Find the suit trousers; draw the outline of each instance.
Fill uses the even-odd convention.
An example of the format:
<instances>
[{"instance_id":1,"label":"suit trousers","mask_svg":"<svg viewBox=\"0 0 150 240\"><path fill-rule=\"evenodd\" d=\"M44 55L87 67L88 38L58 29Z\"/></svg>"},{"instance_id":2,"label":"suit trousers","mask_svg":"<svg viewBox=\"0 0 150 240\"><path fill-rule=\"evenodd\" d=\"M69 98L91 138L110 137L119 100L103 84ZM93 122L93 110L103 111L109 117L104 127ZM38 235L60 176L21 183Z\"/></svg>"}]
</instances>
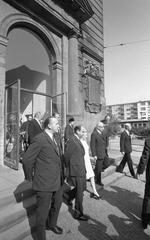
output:
<instances>
[{"instance_id":1,"label":"suit trousers","mask_svg":"<svg viewBox=\"0 0 150 240\"><path fill-rule=\"evenodd\" d=\"M73 185L75 186L74 188L70 190L70 188L66 188L64 192L64 196L68 203L72 201L74 198L75 200L75 210L76 214L80 216L81 215L83 215L83 193L86 187L86 178L84 177L71 177Z\"/></svg>"},{"instance_id":2,"label":"suit trousers","mask_svg":"<svg viewBox=\"0 0 150 240\"><path fill-rule=\"evenodd\" d=\"M45 230L46 224L49 224L49 226L56 226L58 216L62 201L62 192L60 187L60 190L59 190L55 192L48 192L40 191L36 192L37 200L36 222L36 240L46 240L46 234Z\"/></svg>"},{"instance_id":3,"label":"suit trousers","mask_svg":"<svg viewBox=\"0 0 150 240\"><path fill-rule=\"evenodd\" d=\"M143 228L145 229L150 222L150 181L146 181L145 188L145 192L143 201L142 210L141 216Z\"/></svg>"},{"instance_id":4,"label":"suit trousers","mask_svg":"<svg viewBox=\"0 0 150 240\"><path fill-rule=\"evenodd\" d=\"M131 158L131 154L129 153L125 153L122 160L117 169L117 171L122 172L124 168L126 163L128 164L129 170L132 176L135 177L135 173L133 167L132 159Z\"/></svg>"},{"instance_id":5,"label":"suit trousers","mask_svg":"<svg viewBox=\"0 0 150 240\"><path fill-rule=\"evenodd\" d=\"M95 180L97 184L101 184L102 180L101 179L101 173L103 170L103 165L104 159L97 159L96 162L95 171L94 169L95 175Z\"/></svg>"}]
</instances>

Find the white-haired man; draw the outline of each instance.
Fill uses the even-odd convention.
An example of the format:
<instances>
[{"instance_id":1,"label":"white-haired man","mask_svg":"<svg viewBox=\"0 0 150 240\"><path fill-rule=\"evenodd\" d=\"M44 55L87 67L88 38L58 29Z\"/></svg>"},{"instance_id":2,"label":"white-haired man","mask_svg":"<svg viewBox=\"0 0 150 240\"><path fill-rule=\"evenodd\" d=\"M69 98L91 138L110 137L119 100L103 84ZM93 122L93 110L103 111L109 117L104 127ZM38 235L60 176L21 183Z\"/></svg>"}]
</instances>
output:
<instances>
[{"instance_id":1,"label":"white-haired man","mask_svg":"<svg viewBox=\"0 0 150 240\"><path fill-rule=\"evenodd\" d=\"M123 158L116 170L117 172L121 172L122 173L124 168L127 162L129 169L129 170L131 174L135 179L136 177L136 175L133 168L133 162L132 164L131 154L132 150L131 139L130 133L131 129L132 128L130 123L126 123L125 126L125 130L121 133L120 142L120 151L123 155Z\"/></svg>"},{"instance_id":2,"label":"white-haired man","mask_svg":"<svg viewBox=\"0 0 150 240\"><path fill-rule=\"evenodd\" d=\"M104 126L103 122L99 121L93 131L91 135L91 139L90 143L92 156L93 156L96 162L95 171L95 177L96 183L102 187L104 186L102 182L101 175L102 170L103 172L103 164L106 157L106 146L107 148L106 134L104 134Z\"/></svg>"}]
</instances>

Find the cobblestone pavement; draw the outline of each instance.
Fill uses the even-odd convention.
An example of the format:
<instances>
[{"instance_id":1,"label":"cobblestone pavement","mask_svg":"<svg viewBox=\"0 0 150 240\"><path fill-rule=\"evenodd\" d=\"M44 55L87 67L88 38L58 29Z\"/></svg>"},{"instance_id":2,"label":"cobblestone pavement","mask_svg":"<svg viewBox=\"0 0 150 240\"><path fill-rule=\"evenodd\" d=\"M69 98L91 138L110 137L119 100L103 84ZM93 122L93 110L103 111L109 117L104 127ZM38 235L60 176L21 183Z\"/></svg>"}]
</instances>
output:
<instances>
[{"instance_id":1,"label":"cobblestone pavement","mask_svg":"<svg viewBox=\"0 0 150 240\"><path fill-rule=\"evenodd\" d=\"M58 225L64 228L64 232L62 235L57 235L51 232L47 232L47 240L53 239L54 240L58 239L71 240L131 240L146 240L150 239L150 228L144 232L141 226L140 215L142 203L142 199L144 192L144 184L143 180L137 180L123 174L123 176L106 188L99 191L103 196L101 200L90 199L89 195L90 187L88 186L89 191L85 192L84 199L84 208L85 214L89 215L90 219L86 222L78 221L73 219L71 211L66 211L61 213L59 217Z\"/></svg>"}]
</instances>

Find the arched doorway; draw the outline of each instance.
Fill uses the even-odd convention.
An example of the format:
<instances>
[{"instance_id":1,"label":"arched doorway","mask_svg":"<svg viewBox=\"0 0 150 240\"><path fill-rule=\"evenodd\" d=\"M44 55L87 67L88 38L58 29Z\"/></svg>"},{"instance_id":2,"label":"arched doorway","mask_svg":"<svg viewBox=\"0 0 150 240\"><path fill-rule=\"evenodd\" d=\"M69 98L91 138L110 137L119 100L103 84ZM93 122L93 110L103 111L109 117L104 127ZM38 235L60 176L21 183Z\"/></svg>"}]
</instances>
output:
<instances>
[{"instance_id":1,"label":"arched doorway","mask_svg":"<svg viewBox=\"0 0 150 240\"><path fill-rule=\"evenodd\" d=\"M36 91L51 95L52 90L52 80L50 74L51 64L52 55L50 59L43 45L36 35L28 29L22 28L15 28L9 32L8 37L8 43L6 59L6 84L8 85L14 82L20 78L20 88L28 89L36 92ZM44 114L47 110L49 108L46 104L46 100L38 95L31 94L21 91L20 102L20 112L25 120L25 115L33 115L35 112L40 111Z\"/></svg>"},{"instance_id":2,"label":"arched doorway","mask_svg":"<svg viewBox=\"0 0 150 240\"><path fill-rule=\"evenodd\" d=\"M35 112L39 111L43 114L43 118L52 113L52 106L56 108L55 110L58 110L55 104L52 105L52 100L51 96L57 91L57 78L55 79L56 76L55 69L53 71L53 65L56 60L56 56L55 51L50 41L47 46L48 39L45 35L46 41L43 40L44 35L38 30L33 31L33 25L30 29L26 26L22 26L14 25L14 28L11 27L11 31L8 32L8 42L6 60L6 85L7 87L5 119L5 158L4 163L9 166L13 168L18 169L19 157L22 151L22 144L20 141L19 125L21 116L22 120L25 121L25 117L29 116L33 116Z\"/></svg>"}]
</instances>

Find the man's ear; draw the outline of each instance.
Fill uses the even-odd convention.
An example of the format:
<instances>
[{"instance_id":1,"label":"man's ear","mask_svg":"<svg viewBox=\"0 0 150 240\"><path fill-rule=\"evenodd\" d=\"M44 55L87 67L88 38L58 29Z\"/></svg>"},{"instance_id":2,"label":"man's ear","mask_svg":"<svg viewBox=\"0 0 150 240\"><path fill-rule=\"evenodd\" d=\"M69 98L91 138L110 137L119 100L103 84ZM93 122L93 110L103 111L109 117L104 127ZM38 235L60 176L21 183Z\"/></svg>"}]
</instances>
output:
<instances>
[{"instance_id":1,"label":"man's ear","mask_svg":"<svg viewBox=\"0 0 150 240\"><path fill-rule=\"evenodd\" d=\"M50 131L51 129L51 127L49 123L47 127Z\"/></svg>"}]
</instances>

